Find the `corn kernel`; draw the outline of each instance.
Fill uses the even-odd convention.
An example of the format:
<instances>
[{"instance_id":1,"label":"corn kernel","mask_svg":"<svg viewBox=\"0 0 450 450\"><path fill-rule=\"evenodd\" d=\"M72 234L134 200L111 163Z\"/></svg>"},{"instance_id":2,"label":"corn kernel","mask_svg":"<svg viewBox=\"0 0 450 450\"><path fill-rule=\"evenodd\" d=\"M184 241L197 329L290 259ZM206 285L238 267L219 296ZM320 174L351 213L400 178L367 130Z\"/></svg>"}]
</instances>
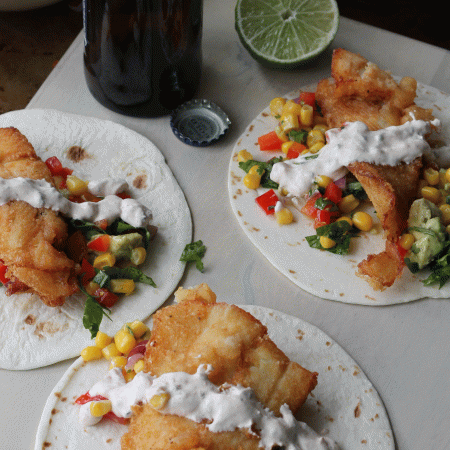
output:
<instances>
[{"instance_id":1,"label":"corn kernel","mask_svg":"<svg viewBox=\"0 0 450 450\"><path fill-rule=\"evenodd\" d=\"M135 338L139 338L145 334L149 329L142 321L136 320L128 324L133 333L135 337Z\"/></svg>"},{"instance_id":2,"label":"corn kernel","mask_svg":"<svg viewBox=\"0 0 450 450\"><path fill-rule=\"evenodd\" d=\"M244 185L249 189L255 190L256 189L260 186L261 178L261 177L255 174L248 174L248 173L244 176L243 181Z\"/></svg>"},{"instance_id":3,"label":"corn kernel","mask_svg":"<svg viewBox=\"0 0 450 450\"><path fill-rule=\"evenodd\" d=\"M135 288L135 284L134 280L130 279L112 279L110 282L110 289L113 293L120 294L130 294L134 292Z\"/></svg>"},{"instance_id":4,"label":"corn kernel","mask_svg":"<svg viewBox=\"0 0 450 450\"><path fill-rule=\"evenodd\" d=\"M432 168L427 168L424 172L424 179L426 180L428 184L434 186L438 184L439 182L439 172L436 170Z\"/></svg>"},{"instance_id":5,"label":"corn kernel","mask_svg":"<svg viewBox=\"0 0 450 450\"><path fill-rule=\"evenodd\" d=\"M104 332L98 331L95 340L95 344L98 348L102 349L104 348L112 342L112 337L111 337L105 333Z\"/></svg>"},{"instance_id":6,"label":"corn kernel","mask_svg":"<svg viewBox=\"0 0 450 450\"><path fill-rule=\"evenodd\" d=\"M302 105L292 100L287 100L283 106L282 111L282 115L291 114L295 115L297 116L301 114Z\"/></svg>"},{"instance_id":7,"label":"corn kernel","mask_svg":"<svg viewBox=\"0 0 450 450\"><path fill-rule=\"evenodd\" d=\"M281 210L277 211L276 211L275 215L277 223L280 225L285 225L289 224L293 222L293 213L287 208L282 208Z\"/></svg>"},{"instance_id":8,"label":"corn kernel","mask_svg":"<svg viewBox=\"0 0 450 450\"><path fill-rule=\"evenodd\" d=\"M350 212L354 210L359 204L360 203L358 199L354 197L354 195L353 194L349 194L341 199L338 206L340 211L345 214Z\"/></svg>"},{"instance_id":9,"label":"corn kernel","mask_svg":"<svg viewBox=\"0 0 450 450\"><path fill-rule=\"evenodd\" d=\"M272 99L269 105L271 115L275 117L279 117L282 115L282 111L284 106L286 102L286 99L281 97L277 97L273 99Z\"/></svg>"},{"instance_id":10,"label":"corn kernel","mask_svg":"<svg viewBox=\"0 0 450 450\"><path fill-rule=\"evenodd\" d=\"M322 147L326 144L323 142L316 142L310 147L309 148L309 152L314 154L318 152L318 151L322 149Z\"/></svg>"},{"instance_id":11,"label":"corn kernel","mask_svg":"<svg viewBox=\"0 0 450 450\"><path fill-rule=\"evenodd\" d=\"M67 188L71 194L76 195L81 195L86 192L88 191L88 183L73 175L68 175L66 181Z\"/></svg>"},{"instance_id":12,"label":"corn kernel","mask_svg":"<svg viewBox=\"0 0 450 450\"><path fill-rule=\"evenodd\" d=\"M311 129L313 130L309 131L306 139L306 143L309 148L316 143L319 142L325 143L325 136L323 132L317 129Z\"/></svg>"},{"instance_id":13,"label":"corn kernel","mask_svg":"<svg viewBox=\"0 0 450 450\"><path fill-rule=\"evenodd\" d=\"M450 224L450 205L445 203L441 205L440 204L439 208L442 214L441 217L441 219L444 225L446 225Z\"/></svg>"},{"instance_id":14,"label":"corn kernel","mask_svg":"<svg viewBox=\"0 0 450 450\"><path fill-rule=\"evenodd\" d=\"M111 401L109 400L101 400L97 401L91 401L89 407L91 415L95 417L101 417L111 411L112 407Z\"/></svg>"},{"instance_id":15,"label":"corn kernel","mask_svg":"<svg viewBox=\"0 0 450 450\"><path fill-rule=\"evenodd\" d=\"M337 243L333 240L325 236L320 236L319 241L321 245L324 249L328 249L333 248L336 244Z\"/></svg>"},{"instance_id":16,"label":"corn kernel","mask_svg":"<svg viewBox=\"0 0 450 450\"><path fill-rule=\"evenodd\" d=\"M399 245L405 250L409 250L411 248L415 241L415 236L409 233L405 233L400 237L399 241Z\"/></svg>"},{"instance_id":17,"label":"corn kernel","mask_svg":"<svg viewBox=\"0 0 450 450\"><path fill-rule=\"evenodd\" d=\"M122 328L115 334L114 339L115 344L119 352L126 354L135 346L136 340L133 334L126 328Z\"/></svg>"},{"instance_id":18,"label":"corn kernel","mask_svg":"<svg viewBox=\"0 0 450 450\"><path fill-rule=\"evenodd\" d=\"M253 174L257 175L261 177L264 174L265 170L261 168L260 168L258 164L255 164L250 168L248 172L249 174Z\"/></svg>"},{"instance_id":19,"label":"corn kernel","mask_svg":"<svg viewBox=\"0 0 450 450\"><path fill-rule=\"evenodd\" d=\"M93 296L95 293L100 287L101 286L97 283L92 281L90 281L85 287L86 292L90 295Z\"/></svg>"},{"instance_id":20,"label":"corn kernel","mask_svg":"<svg viewBox=\"0 0 450 450\"><path fill-rule=\"evenodd\" d=\"M315 182L317 183L319 187L325 188L333 181L332 178L329 177L325 175L320 175L315 178Z\"/></svg>"},{"instance_id":21,"label":"corn kernel","mask_svg":"<svg viewBox=\"0 0 450 450\"><path fill-rule=\"evenodd\" d=\"M421 189L421 193L422 197L432 202L433 203L438 203L441 197L441 194L439 190L434 187L430 186L426 186Z\"/></svg>"},{"instance_id":22,"label":"corn kernel","mask_svg":"<svg viewBox=\"0 0 450 450\"><path fill-rule=\"evenodd\" d=\"M446 184L449 182L446 177L446 170L444 169L440 169L439 172L439 187L442 189L444 189Z\"/></svg>"},{"instance_id":23,"label":"corn kernel","mask_svg":"<svg viewBox=\"0 0 450 450\"><path fill-rule=\"evenodd\" d=\"M283 153L287 154L289 150L292 146L294 143L294 141L285 141L287 142L283 142L281 146L281 149Z\"/></svg>"},{"instance_id":24,"label":"corn kernel","mask_svg":"<svg viewBox=\"0 0 450 450\"><path fill-rule=\"evenodd\" d=\"M354 226L355 226L362 231L370 231L373 225L373 220L371 216L367 213L365 212L359 211L354 214L353 213L352 219Z\"/></svg>"},{"instance_id":25,"label":"corn kernel","mask_svg":"<svg viewBox=\"0 0 450 450\"><path fill-rule=\"evenodd\" d=\"M347 216L342 216L338 218L337 221L346 221L351 226L353 226L353 222L351 218Z\"/></svg>"},{"instance_id":26,"label":"corn kernel","mask_svg":"<svg viewBox=\"0 0 450 450\"><path fill-rule=\"evenodd\" d=\"M82 357L84 361L88 361L97 360L102 358L102 353L101 349L95 346L86 346L81 352L81 357Z\"/></svg>"},{"instance_id":27,"label":"corn kernel","mask_svg":"<svg viewBox=\"0 0 450 450\"><path fill-rule=\"evenodd\" d=\"M152 397L149 402L151 406L155 409L162 409L166 405L170 398L170 394L168 393L160 393L162 394L157 394Z\"/></svg>"},{"instance_id":28,"label":"corn kernel","mask_svg":"<svg viewBox=\"0 0 450 450\"><path fill-rule=\"evenodd\" d=\"M447 182L450 182L450 168L449 168L445 171L445 175Z\"/></svg>"},{"instance_id":29,"label":"corn kernel","mask_svg":"<svg viewBox=\"0 0 450 450\"><path fill-rule=\"evenodd\" d=\"M303 126L312 126L313 124L313 113L314 115L313 107L305 104L306 105L302 105L300 113L300 120Z\"/></svg>"},{"instance_id":30,"label":"corn kernel","mask_svg":"<svg viewBox=\"0 0 450 450\"><path fill-rule=\"evenodd\" d=\"M93 267L98 269L102 269L107 266L112 267L116 264L116 259L115 255L109 252L108 252L100 254L96 257L93 263Z\"/></svg>"},{"instance_id":31,"label":"corn kernel","mask_svg":"<svg viewBox=\"0 0 450 450\"><path fill-rule=\"evenodd\" d=\"M315 125L314 123L313 129L317 129L320 130L325 136L326 131L328 130L328 126L324 123L316 123Z\"/></svg>"},{"instance_id":32,"label":"corn kernel","mask_svg":"<svg viewBox=\"0 0 450 450\"><path fill-rule=\"evenodd\" d=\"M110 359L111 363L109 367L109 369L111 369L115 367L121 367L119 368L125 367L125 366L127 362L127 357L123 356L115 356Z\"/></svg>"},{"instance_id":33,"label":"corn kernel","mask_svg":"<svg viewBox=\"0 0 450 450\"><path fill-rule=\"evenodd\" d=\"M138 373L144 370L144 361L145 360L141 359L135 363L133 369L135 373Z\"/></svg>"},{"instance_id":34,"label":"corn kernel","mask_svg":"<svg viewBox=\"0 0 450 450\"><path fill-rule=\"evenodd\" d=\"M289 138L287 134L283 129L281 126L276 126L274 130L278 137L282 142L286 142L290 139Z\"/></svg>"},{"instance_id":35,"label":"corn kernel","mask_svg":"<svg viewBox=\"0 0 450 450\"><path fill-rule=\"evenodd\" d=\"M299 122L298 115L297 115L293 113L286 113L288 114L283 114L280 120L280 124L282 131L286 133L294 129L298 129L300 126Z\"/></svg>"},{"instance_id":36,"label":"corn kernel","mask_svg":"<svg viewBox=\"0 0 450 450\"><path fill-rule=\"evenodd\" d=\"M238 157L237 155L238 161L239 162L245 162L253 159L253 155L249 152L247 150L243 149L238 152Z\"/></svg>"},{"instance_id":37,"label":"corn kernel","mask_svg":"<svg viewBox=\"0 0 450 450\"><path fill-rule=\"evenodd\" d=\"M108 360L111 360L112 357L119 356L121 355L121 353L114 342L112 342L101 350L104 358Z\"/></svg>"},{"instance_id":38,"label":"corn kernel","mask_svg":"<svg viewBox=\"0 0 450 450\"><path fill-rule=\"evenodd\" d=\"M123 374L124 378L127 383L133 379L135 377L136 373L134 370L129 370L131 371L122 371L124 372Z\"/></svg>"},{"instance_id":39,"label":"corn kernel","mask_svg":"<svg viewBox=\"0 0 450 450\"><path fill-rule=\"evenodd\" d=\"M132 249L131 253L130 260L133 264L137 266L143 264L146 258L147 253L144 247L137 247L133 249Z\"/></svg>"}]
</instances>

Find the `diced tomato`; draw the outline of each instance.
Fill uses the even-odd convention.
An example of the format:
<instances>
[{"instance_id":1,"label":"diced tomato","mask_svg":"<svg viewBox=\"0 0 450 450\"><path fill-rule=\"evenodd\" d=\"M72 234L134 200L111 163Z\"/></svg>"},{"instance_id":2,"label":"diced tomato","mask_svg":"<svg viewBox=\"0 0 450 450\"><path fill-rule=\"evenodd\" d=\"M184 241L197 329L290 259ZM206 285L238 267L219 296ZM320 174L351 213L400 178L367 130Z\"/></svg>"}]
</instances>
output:
<instances>
[{"instance_id":1,"label":"diced tomato","mask_svg":"<svg viewBox=\"0 0 450 450\"><path fill-rule=\"evenodd\" d=\"M300 211L307 216L314 219L316 218L318 209L315 207L315 203L317 199L321 198L322 196L319 192L315 192L307 201Z\"/></svg>"},{"instance_id":2,"label":"diced tomato","mask_svg":"<svg viewBox=\"0 0 450 450\"><path fill-rule=\"evenodd\" d=\"M83 286L87 285L89 282L96 274L94 267L88 262L86 258L83 258L81 264L81 282Z\"/></svg>"},{"instance_id":3,"label":"diced tomato","mask_svg":"<svg viewBox=\"0 0 450 450\"><path fill-rule=\"evenodd\" d=\"M92 396L87 391L86 393L78 397L75 401L76 404L82 405L92 401L96 401L107 400L107 398L100 395ZM111 411L104 415L102 419L110 420L125 425L129 423L129 419L123 418L124 417L119 417L114 413Z\"/></svg>"},{"instance_id":4,"label":"diced tomato","mask_svg":"<svg viewBox=\"0 0 450 450\"><path fill-rule=\"evenodd\" d=\"M111 237L107 234L102 234L87 244L88 249L95 251L101 252L105 252L108 251L111 239Z\"/></svg>"},{"instance_id":5,"label":"diced tomato","mask_svg":"<svg viewBox=\"0 0 450 450\"><path fill-rule=\"evenodd\" d=\"M103 419L110 420L117 423L121 424L126 425L129 423L129 419L121 417L119 417L114 413L111 411L109 412L103 416Z\"/></svg>"},{"instance_id":6,"label":"diced tomato","mask_svg":"<svg viewBox=\"0 0 450 450\"><path fill-rule=\"evenodd\" d=\"M306 104L312 106L314 109L315 105L315 93L313 92L301 92L299 96L298 102L301 104Z\"/></svg>"},{"instance_id":7,"label":"diced tomato","mask_svg":"<svg viewBox=\"0 0 450 450\"><path fill-rule=\"evenodd\" d=\"M53 177L54 176L62 176L65 178L73 173L73 170L63 167L62 164L59 159L55 156L48 158L45 162L50 171Z\"/></svg>"},{"instance_id":8,"label":"diced tomato","mask_svg":"<svg viewBox=\"0 0 450 450\"><path fill-rule=\"evenodd\" d=\"M408 252L408 250L404 249L398 242L397 244L397 250L399 255L403 260Z\"/></svg>"},{"instance_id":9,"label":"diced tomato","mask_svg":"<svg viewBox=\"0 0 450 450\"><path fill-rule=\"evenodd\" d=\"M294 159L298 157L307 147L303 144L294 141L289 149L287 153L287 158L290 159Z\"/></svg>"},{"instance_id":10,"label":"diced tomato","mask_svg":"<svg viewBox=\"0 0 450 450\"><path fill-rule=\"evenodd\" d=\"M117 295L105 288L100 288L95 291L94 296L99 304L107 308L111 308L118 300L119 297Z\"/></svg>"},{"instance_id":11,"label":"diced tomato","mask_svg":"<svg viewBox=\"0 0 450 450\"><path fill-rule=\"evenodd\" d=\"M103 219L94 223L99 228L103 230L106 230L107 226L108 228L108 223L107 219Z\"/></svg>"},{"instance_id":12,"label":"diced tomato","mask_svg":"<svg viewBox=\"0 0 450 450\"><path fill-rule=\"evenodd\" d=\"M274 214L275 206L278 201L278 198L276 194L273 189L271 189L266 192L255 199L258 204L268 215L270 214Z\"/></svg>"},{"instance_id":13,"label":"diced tomato","mask_svg":"<svg viewBox=\"0 0 450 450\"><path fill-rule=\"evenodd\" d=\"M78 397L75 401L75 403L82 405L87 403L91 401L97 401L106 400L107 398L100 395L92 396L88 393L90 392L86 392L86 393Z\"/></svg>"},{"instance_id":14,"label":"diced tomato","mask_svg":"<svg viewBox=\"0 0 450 450\"><path fill-rule=\"evenodd\" d=\"M317 210L317 212L315 221L314 228L316 228L320 226L327 225L334 221L340 215L339 211L332 211L328 208L321 210Z\"/></svg>"},{"instance_id":15,"label":"diced tomato","mask_svg":"<svg viewBox=\"0 0 450 450\"><path fill-rule=\"evenodd\" d=\"M276 132L272 131L268 133L259 137L258 139L258 143L261 151L274 151L281 150L281 146L283 142L278 136Z\"/></svg>"},{"instance_id":16,"label":"diced tomato","mask_svg":"<svg viewBox=\"0 0 450 450\"><path fill-rule=\"evenodd\" d=\"M5 274L7 270L7 266L5 264L1 263L0 264L0 281L2 284L6 284L9 280L6 276Z\"/></svg>"},{"instance_id":17,"label":"diced tomato","mask_svg":"<svg viewBox=\"0 0 450 450\"><path fill-rule=\"evenodd\" d=\"M336 204L337 204L341 201L342 197L342 189L333 182L330 182L326 188L325 190L324 197Z\"/></svg>"}]
</instances>

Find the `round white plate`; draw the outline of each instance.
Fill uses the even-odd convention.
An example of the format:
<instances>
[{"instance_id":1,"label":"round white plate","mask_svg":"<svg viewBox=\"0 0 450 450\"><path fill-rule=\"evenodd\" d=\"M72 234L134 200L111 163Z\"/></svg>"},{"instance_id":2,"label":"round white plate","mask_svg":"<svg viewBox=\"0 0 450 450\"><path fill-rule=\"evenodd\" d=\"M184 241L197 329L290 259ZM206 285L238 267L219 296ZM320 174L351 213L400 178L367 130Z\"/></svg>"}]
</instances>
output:
<instances>
[{"instance_id":1,"label":"round white plate","mask_svg":"<svg viewBox=\"0 0 450 450\"><path fill-rule=\"evenodd\" d=\"M75 174L86 180L94 180L108 177L125 178L131 187L132 196L151 209L154 223L158 228L158 234L149 247L147 261L141 269L155 281L157 288L138 283L136 292L120 300L111 310L111 322L104 316L100 329L111 335L124 323L137 319L142 320L148 317L172 294L184 272L185 264L179 260L185 245L191 242L192 236L191 216L185 197L161 153L152 142L138 133L112 122L93 118L61 113L53 110L21 110L0 115L0 127L14 126L25 135L34 147L37 154L44 160L51 156L58 156L64 166L72 168ZM84 347L92 342L89 331L83 328L82 322L84 299L82 295L75 295L68 299L62 307L51 308L44 305L35 295L23 294L6 297L4 288L0 287L0 367L14 370L40 367L77 356ZM88 156L78 162L69 159L67 151L71 146L81 146Z\"/></svg>"},{"instance_id":2,"label":"round white plate","mask_svg":"<svg viewBox=\"0 0 450 450\"><path fill-rule=\"evenodd\" d=\"M365 259L368 254L378 253L384 250L385 242L381 231L377 234L364 233L357 239L353 239L350 253L346 257L310 248L305 239L306 236L315 234L311 221L293 207L295 222L286 226L279 226L276 222L274 216L267 216L255 202L255 198L268 190L263 188L252 190L247 189L242 182L245 172L238 166L237 153L244 148L250 152L255 160L267 161L273 157L282 155L281 152L260 152L257 137L274 129L277 123L267 107L252 121L235 145L230 160L228 178L228 190L232 209L241 227L249 239L276 268L298 286L308 292L322 298L356 304L363 304L373 306L407 302L425 297L446 298L450 297L450 282L440 290L436 287L426 287L419 281L429 275L425 272L414 275L405 267L402 277L391 287L383 291L374 291L368 283L355 275L358 263ZM435 117L441 120L440 140L450 145L450 97L434 88L418 84L417 105L434 109ZM300 88L304 91L315 91L317 84ZM288 98L296 98L300 90L284 95ZM367 210L375 217L373 207Z\"/></svg>"},{"instance_id":3,"label":"round white plate","mask_svg":"<svg viewBox=\"0 0 450 450\"><path fill-rule=\"evenodd\" d=\"M246 310L267 326L269 335L279 348L290 358L309 370L319 372L318 384L300 411L298 419L306 423L319 433L325 433L339 444L342 450L360 450L362 443L365 448L375 448L379 450L394 450L395 446L393 434L386 411L376 390L353 359L335 342L322 331L301 319L278 312L271 309L248 305L240 307ZM126 430L126 426L104 421L95 426L83 428L78 421L78 406L73 402L77 397L86 392L104 375L108 368L108 362L104 360L86 363L79 357L67 371L51 393L47 401L39 425L34 449L51 448L74 450L89 448L115 450L120 449L120 438Z\"/></svg>"}]
</instances>

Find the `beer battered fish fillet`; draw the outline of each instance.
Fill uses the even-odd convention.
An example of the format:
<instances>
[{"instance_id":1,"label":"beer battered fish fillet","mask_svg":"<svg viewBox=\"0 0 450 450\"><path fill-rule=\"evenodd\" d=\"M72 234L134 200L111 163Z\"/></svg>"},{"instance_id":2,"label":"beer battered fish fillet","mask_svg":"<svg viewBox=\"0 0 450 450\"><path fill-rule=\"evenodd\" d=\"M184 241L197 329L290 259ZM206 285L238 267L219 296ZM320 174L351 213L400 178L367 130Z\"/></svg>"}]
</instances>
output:
<instances>
[{"instance_id":1,"label":"beer battered fish fillet","mask_svg":"<svg viewBox=\"0 0 450 450\"><path fill-rule=\"evenodd\" d=\"M403 77L398 84L390 74L361 56L342 49L337 49L333 51L331 79L325 79L319 82L316 93L316 100L330 128L338 128L346 122L362 121L373 131L391 126L397 126L413 119L429 121L434 119L431 109L424 109L415 104L417 81L410 77ZM402 274L404 263L396 244L405 228L410 206L417 196L417 189L422 166L422 158L418 158L410 164L401 164L394 167L358 162L352 163L348 168L361 183L373 204L385 232L386 250L378 255L371 255L358 265L358 275L370 283L375 290L382 290L392 285Z\"/></svg>"},{"instance_id":2,"label":"beer battered fish fillet","mask_svg":"<svg viewBox=\"0 0 450 450\"><path fill-rule=\"evenodd\" d=\"M55 212L45 208L37 209L22 201L12 201L0 207L0 258L8 268L6 275L10 280L6 287L8 295L15 292L29 291L38 295L44 303L50 306L56 306L64 303L65 298L78 290L74 269L75 264L62 250L68 236L66 222ZM53 183L51 174L45 163L38 157L29 141L16 128L0 128L0 177L7 178L24 177L34 179L44 179L49 182Z\"/></svg>"},{"instance_id":3,"label":"beer battered fish fillet","mask_svg":"<svg viewBox=\"0 0 450 450\"><path fill-rule=\"evenodd\" d=\"M278 415L280 408L285 402L295 414L317 383L317 373L311 372L289 359L268 336L266 327L250 314L236 306L224 303L207 302L195 299L164 308L153 315L153 329L145 354L145 371L157 376L170 372L181 371L194 374L200 364L211 364L213 369L208 378L216 385L227 383L252 388L258 400ZM153 449L189 450L197 448L220 450L231 449L258 449L258 440L243 431L212 433L205 426L180 417L162 415L148 405L135 407L128 432L122 437L122 450Z\"/></svg>"}]
</instances>

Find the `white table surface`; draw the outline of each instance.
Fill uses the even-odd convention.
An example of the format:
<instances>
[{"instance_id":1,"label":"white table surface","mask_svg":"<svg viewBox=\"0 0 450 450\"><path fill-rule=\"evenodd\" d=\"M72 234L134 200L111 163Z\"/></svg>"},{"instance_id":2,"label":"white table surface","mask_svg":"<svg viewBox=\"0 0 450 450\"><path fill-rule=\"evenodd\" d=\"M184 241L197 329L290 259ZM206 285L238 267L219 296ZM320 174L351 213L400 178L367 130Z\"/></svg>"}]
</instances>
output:
<instances>
[{"instance_id":1,"label":"white table surface","mask_svg":"<svg viewBox=\"0 0 450 450\"><path fill-rule=\"evenodd\" d=\"M82 69L82 52L83 38L80 34L29 104L27 108L49 108L116 121L146 136L158 146L184 191L193 216L195 240L202 239L208 249L204 261L206 269L203 275L192 266L188 268L180 284L186 287L206 281L217 294L220 301L239 304L255 304L276 309L301 318L317 326L333 338L356 360L378 391L388 412L399 450L450 449L450 349L449 343L450 304L448 300L422 300L401 305L378 307L351 305L317 298L303 291L273 268L249 241L239 226L231 210L227 189L227 169L234 144L249 123L274 97L330 75L331 49L316 62L300 70L285 72L266 69L258 65L243 48L234 29L234 1L205 0L203 47L204 74L198 97L208 98L221 106L230 115L232 126L225 138L211 147L197 148L182 144L171 132L168 117L153 119L139 119L122 116L105 109L94 100L87 90ZM398 76L409 75L426 84L450 92L450 52L341 17L340 26L332 48L342 47L360 53ZM34 448L35 435L41 412L50 391L70 364L72 360L39 369L20 372L0 370L0 402L3 416L0 422L0 448L7 450L28 450Z\"/></svg>"}]
</instances>

